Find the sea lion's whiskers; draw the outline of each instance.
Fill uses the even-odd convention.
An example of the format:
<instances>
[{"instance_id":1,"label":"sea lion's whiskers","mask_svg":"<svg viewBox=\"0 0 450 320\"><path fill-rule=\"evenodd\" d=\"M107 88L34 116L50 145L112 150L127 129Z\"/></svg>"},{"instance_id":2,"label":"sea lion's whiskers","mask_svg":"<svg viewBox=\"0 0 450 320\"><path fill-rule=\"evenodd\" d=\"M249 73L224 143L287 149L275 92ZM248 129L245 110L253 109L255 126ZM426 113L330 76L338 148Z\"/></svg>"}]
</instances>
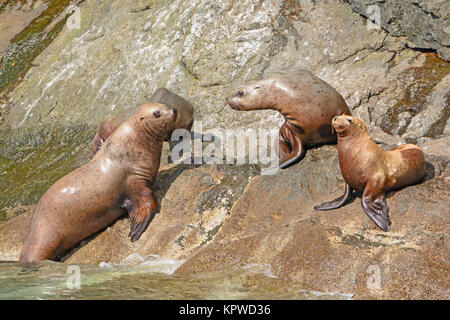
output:
<instances>
[{"instance_id":1,"label":"sea lion's whiskers","mask_svg":"<svg viewBox=\"0 0 450 320\"><path fill-rule=\"evenodd\" d=\"M165 120L161 125L156 132L157 133L154 133L150 132L151 137L155 140L159 139L158 138L158 136L162 128L165 126L166 122L168 122L168 120Z\"/></svg>"}]
</instances>

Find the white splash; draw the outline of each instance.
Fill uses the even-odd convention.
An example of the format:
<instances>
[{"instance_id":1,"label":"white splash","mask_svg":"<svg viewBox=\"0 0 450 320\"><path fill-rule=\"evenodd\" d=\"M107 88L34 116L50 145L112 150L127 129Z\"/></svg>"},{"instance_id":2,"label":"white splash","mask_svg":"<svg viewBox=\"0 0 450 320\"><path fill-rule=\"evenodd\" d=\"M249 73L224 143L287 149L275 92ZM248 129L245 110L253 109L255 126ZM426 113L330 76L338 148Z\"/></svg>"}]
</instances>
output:
<instances>
[{"instance_id":1,"label":"white splash","mask_svg":"<svg viewBox=\"0 0 450 320\"><path fill-rule=\"evenodd\" d=\"M114 267L115 265L111 263L107 262L103 262L103 261L99 263L99 267L101 268L105 268L110 269Z\"/></svg>"},{"instance_id":2,"label":"white splash","mask_svg":"<svg viewBox=\"0 0 450 320\"><path fill-rule=\"evenodd\" d=\"M248 264L244 266L243 265L243 269L248 271L252 273L260 273L268 277L272 278L276 278L277 277L273 274L271 265L268 263L261 264L255 263L253 264Z\"/></svg>"},{"instance_id":3,"label":"white splash","mask_svg":"<svg viewBox=\"0 0 450 320\"><path fill-rule=\"evenodd\" d=\"M176 260L167 258L154 254L143 256L136 254L131 254L124 259L118 264L107 262L102 261L99 265L100 268L111 269L115 267L131 266L144 267L144 272L155 273L162 273L170 275L174 273L186 260ZM135 272L135 270L131 272Z\"/></svg>"},{"instance_id":4,"label":"white splash","mask_svg":"<svg viewBox=\"0 0 450 320\"><path fill-rule=\"evenodd\" d=\"M154 254L147 255L145 256L141 256L137 254L131 254L122 261L119 265L138 265L142 266L149 267L151 272L158 272L167 274L172 275L186 260L175 260L167 258Z\"/></svg>"},{"instance_id":5,"label":"white splash","mask_svg":"<svg viewBox=\"0 0 450 320\"><path fill-rule=\"evenodd\" d=\"M298 292L300 293L304 293L308 295L311 295L317 297L329 296L334 297L340 298L348 300L352 300L354 296L354 294L343 293L333 292L323 292L311 290L300 290Z\"/></svg>"}]
</instances>

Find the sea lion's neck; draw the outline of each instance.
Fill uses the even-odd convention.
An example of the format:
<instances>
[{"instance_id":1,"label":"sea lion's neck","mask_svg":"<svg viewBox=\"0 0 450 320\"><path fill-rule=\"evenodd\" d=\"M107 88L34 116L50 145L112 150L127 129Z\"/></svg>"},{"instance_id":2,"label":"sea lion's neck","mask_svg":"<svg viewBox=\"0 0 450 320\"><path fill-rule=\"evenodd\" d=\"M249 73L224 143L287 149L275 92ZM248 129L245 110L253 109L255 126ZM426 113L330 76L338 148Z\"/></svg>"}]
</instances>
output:
<instances>
[{"instance_id":1,"label":"sea lion's neck","mask_svg":"<svg viewBox=\"0 0 450 320\"><path fill-rule=\"evenodd\" d=\"M292 106L285 104L278 105L278 103L273 103L271 107L266 109L269 109L277 111L282 114L285 119L285 121L290 122L292 122L296 120L296 115L298 118L298 110L293 110Z\"/></svg>"},{"instance_id":2,"label":"sea lion's neck","mask_svg":"<svg viewBox=\"0 0 450 320\"><path fill-rule=\"evenodd\" d=\"M129 165L129 169L132 173L149 180L155 179L159 167L163 141L155 137L155 135L133 121L127 120L108 138L92 160L94 161L106 157L109 159L115 159L123 165Z\"/></svg>"},{"instance_id":3,"label":"sea lion's neck","mask_svg":"<svg viewBox=\"0 0 450 320\"><path fill-rule=\"evenodd\" d=\"M353 147L351 146L361 141L370 140L370 137L369 137L367 132L359 131L356 132L348 133L344 135L342 134L337 133L338 149L342 147L342 148Z\"/></svg>"},{"instance_id":4,"label":"sea lion's neck","mask_svg":"<svg viewBox=\"0 0 450 320\"><path fill-rule=\"evenodd\" d=\"M353 158L354 157L358 158L361 150L365 150L365 152L373 152L378 153L378 149L381 150L371 138L367 131L360 131L354 132L345 136L338 136L338 151L340 158L342 153Z\"/></svg>"}]
</instances>

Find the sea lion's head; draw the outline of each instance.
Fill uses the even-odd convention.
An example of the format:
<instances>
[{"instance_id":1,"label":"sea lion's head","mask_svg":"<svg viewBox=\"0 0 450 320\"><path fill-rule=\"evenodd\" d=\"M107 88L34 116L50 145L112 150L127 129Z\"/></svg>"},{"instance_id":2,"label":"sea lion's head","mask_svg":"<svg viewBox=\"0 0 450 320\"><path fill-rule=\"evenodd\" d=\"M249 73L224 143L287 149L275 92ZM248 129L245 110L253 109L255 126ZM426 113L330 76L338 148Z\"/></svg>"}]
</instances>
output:
<instances>
[{"instance_id":1,"label":"sea lion's head","mask_svg":"<svg viewBox=\"0 0 450 320\"><path fill-rule=\"evenodd\" d=\"M175 129L185 129L190 130L194 119L194 108L191 102L163 87L156 90L151 98L149 102L153 102L162 103L170 107L177 109L178 115L175 124Z\"/></svg>"},{"instance_id":2,"label":"sea lion's head","mask_svg":"<svg viewBox=\"0 0 450 320\"><path fill-rule=\"evenodd\" d=\"M351 135L359 135L359 134L367 131L366 127L362 120L358 118L352 116L346 115L340 115L342 116L337 116L332 119L332 127L339 137L342 138Z\"/></svg>"},{"instance_id":3,"label":"sea lion's head","mask_svg":"<svg viewBox=\"0 0 450 320\"><path fill-rule=\"evenodd\" d=\"M233 95L226 98L226 102L232 109L237 110L247 111L252 110L259 110L273 108L272 97L273 94L271 88L274 80L267 79L251 83L245 86L240 89Z\"/></svg>"},{"instance_id":4,"label":"sea lion's head","mask_svg":"<svg viewBox=\"0 0 450 320\"><path fill-rule=\"evenodd\" d=\"M178 113L177 109L168 106L163 104L157 103L146 103L139 106L136 110L134 114L134 119L143 130L157 140L163 140L167 138L171 134L175 127L175 123L177 118Z\"/></svg>"}]
</instances>

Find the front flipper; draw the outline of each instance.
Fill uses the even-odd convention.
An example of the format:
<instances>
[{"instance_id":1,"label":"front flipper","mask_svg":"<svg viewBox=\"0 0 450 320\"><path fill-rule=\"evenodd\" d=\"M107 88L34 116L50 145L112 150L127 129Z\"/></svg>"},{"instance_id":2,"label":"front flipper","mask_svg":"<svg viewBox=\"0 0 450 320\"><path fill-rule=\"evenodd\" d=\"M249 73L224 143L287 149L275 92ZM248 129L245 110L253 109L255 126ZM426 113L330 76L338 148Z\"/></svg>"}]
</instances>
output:
<instances>
[{"instance_id":1,"label":"front flipper","mask_svg":"<svg viewBox=\"0 0 450 320\"><path fill-rule=\"evenodd\" d=\"M370 186L366 186L364 190L363 195L361 201L362 206L365 212L369 217L379 227L384 231L389 231L391 222L389 216L389 208L387 205L384 193L375 194L371 191Z\"/></svg>"},{"instance_id":2,"label":"front flipper","mask_svg":"<svg viewBox=\"0 0 450 320\"><path fill-rule=\"evenodd\" d=\"M352 188L347 184L345 184L345 191L343 195L331 201L322 203L322 204L315 206L314 209L320 211L324 211L329 210L336 209L342 206L346 203L347 203L350 198L351 200L352 194Z\"/></svg>"},{"instance_id":3,"label":"front flipper","mask_svg":"<svg viewBox=\"0 0 450 320\"><path fill-rule=\"evenodd\" d=\"M280 168L282 169L286 168L295 163L301 160L305 155L306 150L302 141L298 135L289 127L289 123L285 122L281 128L279 134L283 139L283 140L288 142L290 145L291 152L280 159Z\"/></svg>"},{"instance_id":4,"label":"front flipper","mask_svg":"<svg viewBox=\"0 0 450 320\"><path fill-rule=\"evenodd\" d=\"M131 205L127 205L124 203L128 208L132 208L129 213L130 223L130 231L129 236L131 237L131 241L134 242L138 240L147 227L154 216L157 206L157 202L152 193L152 191L149 187L145 185L145 182L134 181L129 191L130 193L130 197Z\"/></svg>"},{"instance_id":5,"label":"front flipper","mask_svg":"<svg viewBox=\"0 0 450 320\"><path fill-rule=\"evenodd\" d=\"M148 203L146 206L134 209L130 218L130 231L129 236L131 237L131 241L134 242L138 240L149 224L152 219L154 215L154 209L157 207L156 200L152 204Z\"/></svg>"}]
</instances>

